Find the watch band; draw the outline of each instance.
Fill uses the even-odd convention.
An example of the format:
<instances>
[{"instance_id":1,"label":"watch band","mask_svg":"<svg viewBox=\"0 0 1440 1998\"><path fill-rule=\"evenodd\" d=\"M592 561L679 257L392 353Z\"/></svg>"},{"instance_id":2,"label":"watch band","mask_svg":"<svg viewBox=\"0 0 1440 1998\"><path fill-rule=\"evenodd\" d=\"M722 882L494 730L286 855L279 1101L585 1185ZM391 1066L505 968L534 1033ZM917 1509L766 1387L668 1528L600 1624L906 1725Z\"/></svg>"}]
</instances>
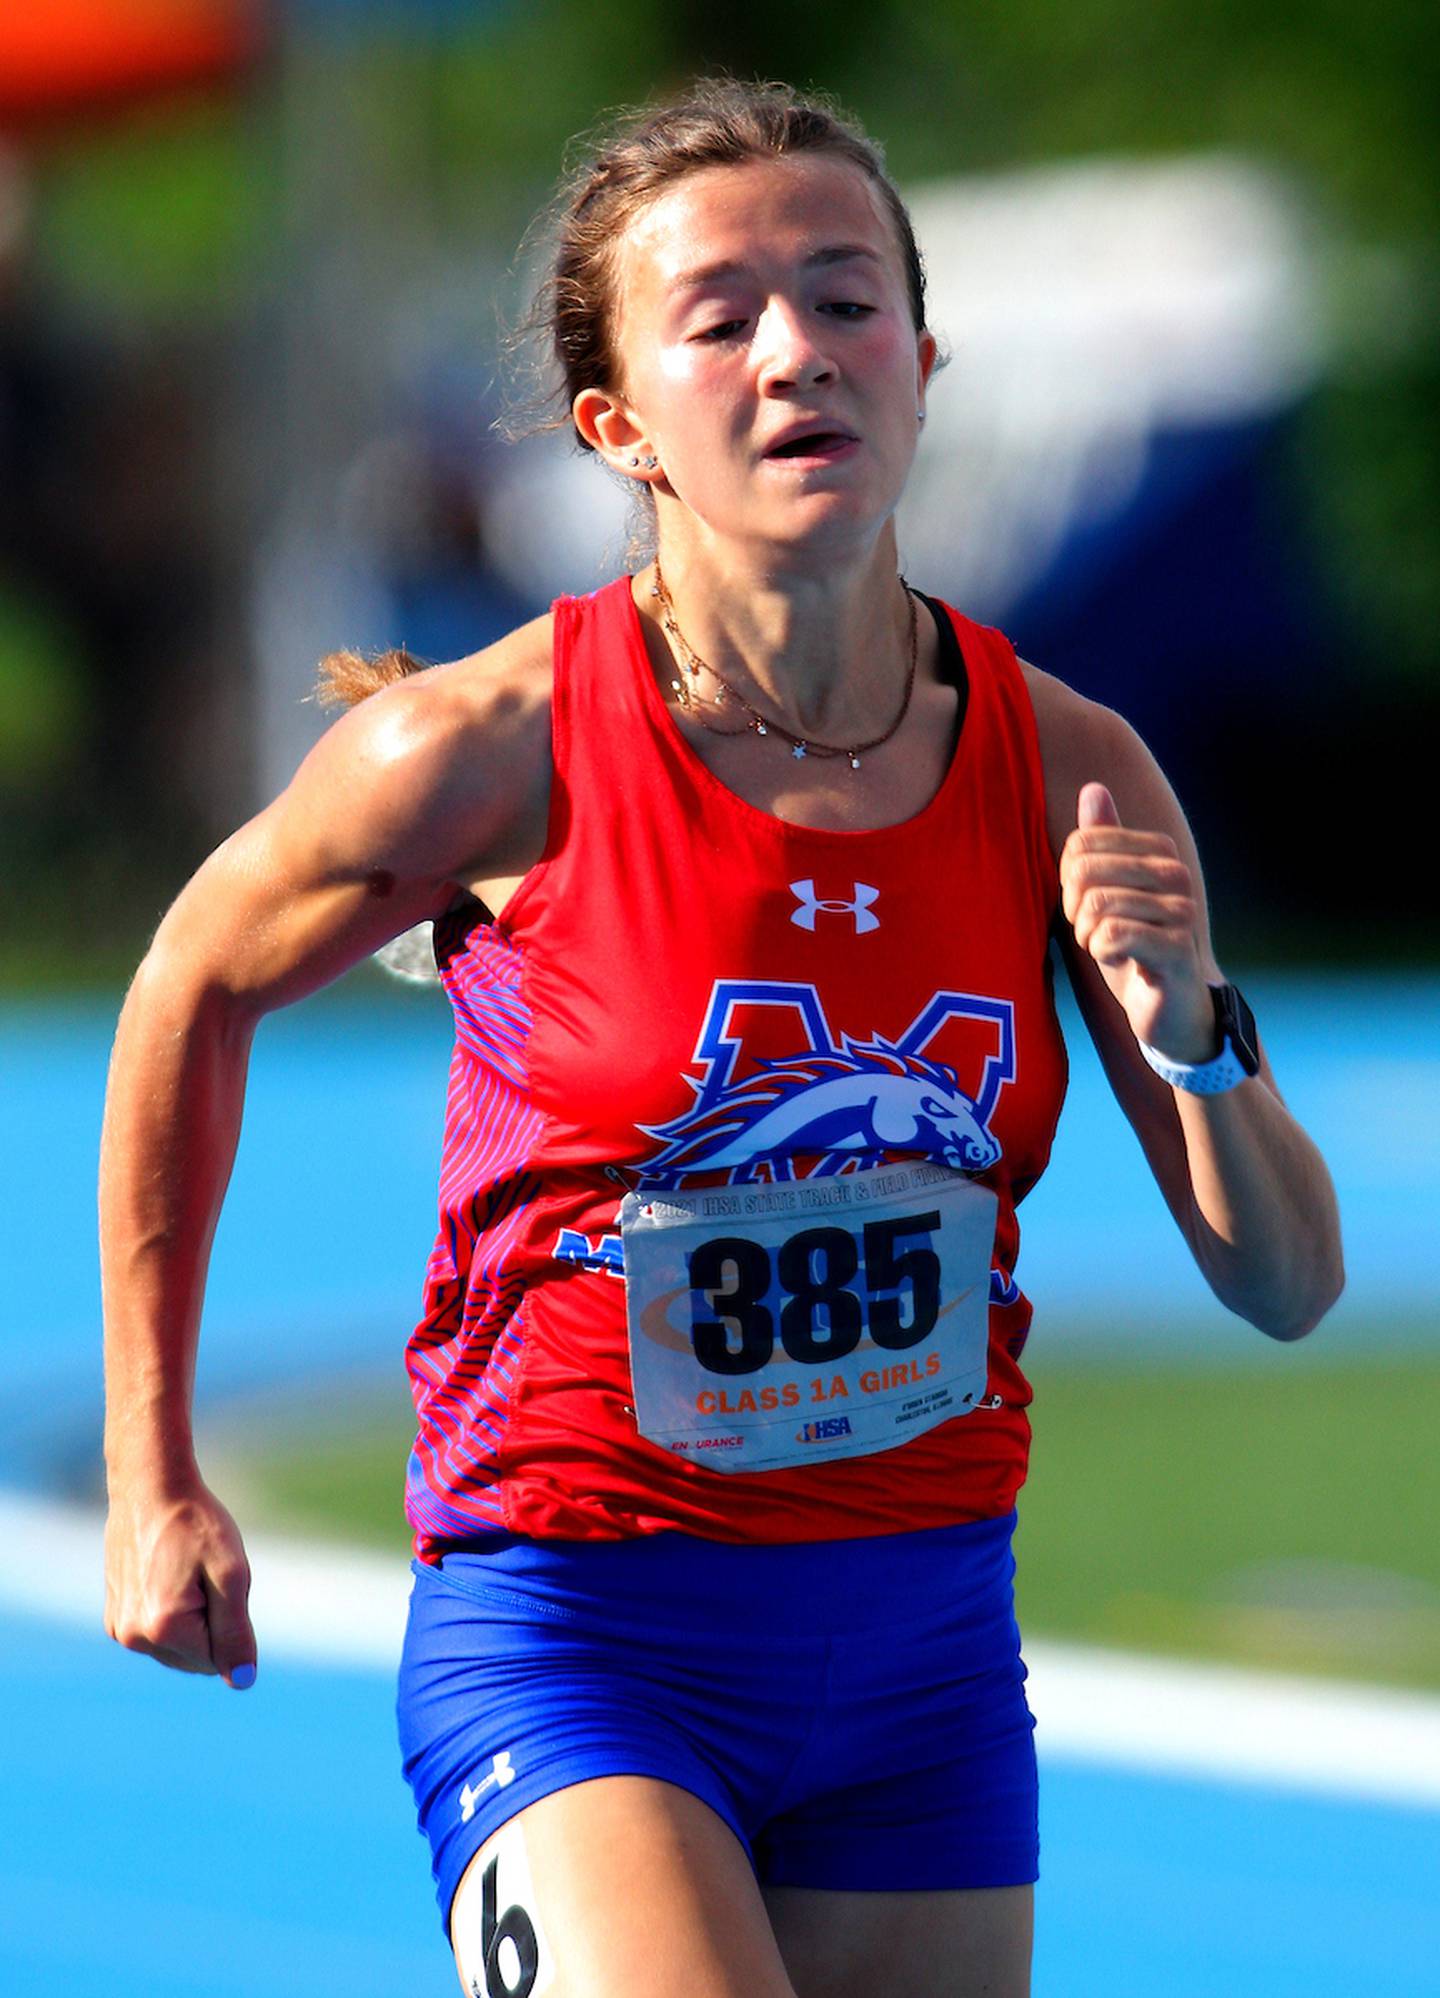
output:
<instances>
[{"instance_id":1,"label":"watch band","mask_svg":"<svg viewBox=\"0 0 1440 1998\"><path fill-rule=\"evenodd\" d=\"M1249 1074L1227 1036L1218 1055L1204 1064L1182 1064L1170 1060L1143 1042L1138 1043L1140 1051L1149 1066L1171 1086L1184 1092L1205 1095L1224 1093L1248 1079Z\"/></svg>"},{"instance_id":2,"label":"watch band","mask_svg":"<svg viewBox=\"0 0 1440 1998\"><path fill-rule=\"evenodd\" d=\"M1148 1065L1172 1087L1190 1093L1206 1095L1225 1093L1259 1072L1259 1053L1253 1013L1236 986L1226 983L1210 987L1221 1051L1205 1064L1183 1064L1171 1060L1143 1042L1137 1043Z\"/></svg>"}]
</instances>

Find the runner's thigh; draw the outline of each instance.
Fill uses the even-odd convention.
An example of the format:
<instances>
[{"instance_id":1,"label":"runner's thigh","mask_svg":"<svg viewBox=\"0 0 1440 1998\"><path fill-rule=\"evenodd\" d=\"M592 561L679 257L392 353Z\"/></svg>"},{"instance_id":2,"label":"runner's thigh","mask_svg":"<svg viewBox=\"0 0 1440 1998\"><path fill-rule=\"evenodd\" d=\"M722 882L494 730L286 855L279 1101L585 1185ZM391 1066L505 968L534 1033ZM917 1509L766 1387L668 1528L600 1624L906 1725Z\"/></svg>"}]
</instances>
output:
<instances>
[{"instance_id":1,"label":"runner's thigh","mask_svg":"<svg viewBox=\"0 0 1440 1998\"><path fill-rule=\"evenodd\" d=\"M678 1786L645 1776L608 1776L582 1782L539 1799L507 1822L479 1848L463 1876L451 1908L451 1936L463 1991L475 1998L680 1998L795 1998L749 1860L733 1832L709 1806Z\"/></svg>"},{"instance_id":2,"label":"runner's thigh","mask_svg":"<svg viewBox=\"0 0 1440 1998\"><path fill-rule=\"evenodd\" d=\"M1029 1998L1033 1927L1033 1887L1027 1886L915 1892L848 1892L789 1887L767 1888L764 1896L774 1930L798 1998L875 1998L879 1992L905 1993L905 1998Z\"/></svg>"}]
</instances>

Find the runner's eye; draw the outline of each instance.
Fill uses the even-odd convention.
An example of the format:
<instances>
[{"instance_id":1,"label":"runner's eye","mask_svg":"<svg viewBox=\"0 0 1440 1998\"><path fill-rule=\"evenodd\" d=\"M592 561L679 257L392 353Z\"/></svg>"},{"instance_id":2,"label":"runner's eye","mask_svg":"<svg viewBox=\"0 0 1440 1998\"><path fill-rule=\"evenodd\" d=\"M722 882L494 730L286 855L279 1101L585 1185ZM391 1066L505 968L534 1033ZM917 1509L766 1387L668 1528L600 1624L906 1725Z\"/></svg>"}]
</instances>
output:
<instances>
[{"instance_id":1,"label":"runner's eye","mask_svg":"<svg viewBox=\"0 0 1440 1998\"><path fill-rule=\"evenodd\" d=\"M826 304L822 309L834 313L848 315L869 315L877 309L871 305L850 301L838 301Z\"/></svg>"},{"instance_id":2,"label":"runner's eye","mask_svg":"<svg viewBox=\"0 0 1440 1998\"><path fill-rule=\"evenodd\" d=\"M743 327L746 322L741 319L733 319L701 331L694 337L701 341L716 341L726 337L736 330Z\"/></svg>"}]
</instances>

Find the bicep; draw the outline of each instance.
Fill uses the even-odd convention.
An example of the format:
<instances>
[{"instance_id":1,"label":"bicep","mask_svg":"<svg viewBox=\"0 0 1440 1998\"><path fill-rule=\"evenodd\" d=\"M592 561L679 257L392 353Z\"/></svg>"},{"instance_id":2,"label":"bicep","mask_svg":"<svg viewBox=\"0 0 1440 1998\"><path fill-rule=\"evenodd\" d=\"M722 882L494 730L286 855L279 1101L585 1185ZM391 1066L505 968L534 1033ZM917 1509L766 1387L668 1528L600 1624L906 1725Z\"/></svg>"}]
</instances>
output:
<instances>
[{"instance_id":1,"label":"bicep","mask_svg":"<svg viewBox=\"0 0 1440 1998\"><path fill-rule=\"evenodd\" d=\"M281 800L229 838L198 870L162 921L151 951L187 980L261 1013L288 1004L327 984L406 929L439 912L453 892L430 880L402 880L386 863L381 849L370 867L354 867L294 832Z\"/></svg>"},{"instance_id":2,"label":"bicep","mask_svg":"<svg viewBox=\"0 0 1440 1998\"><path fill-rule=\"evenodd\" d=\"M475 763L421 712L407 689L386 711L384 695L341 719L309 754L287 791L218 847L184 888L157 931L150 955L185 987L222 996L246 1011L260 1013L292 1002L328 983L408 928L443 911L457 893L456 875L483 834L487 814L474 782Z\"/></svg>"}]
</instances>

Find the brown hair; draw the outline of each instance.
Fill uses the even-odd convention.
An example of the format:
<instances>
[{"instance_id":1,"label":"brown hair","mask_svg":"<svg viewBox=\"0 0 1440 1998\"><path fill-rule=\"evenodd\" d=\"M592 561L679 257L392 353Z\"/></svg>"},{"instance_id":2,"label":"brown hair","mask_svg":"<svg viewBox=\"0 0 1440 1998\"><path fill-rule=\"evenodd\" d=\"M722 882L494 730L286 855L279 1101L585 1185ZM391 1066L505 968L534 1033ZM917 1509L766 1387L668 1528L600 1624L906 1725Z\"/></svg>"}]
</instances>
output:
<instances>
[{"instance_id":1,"label":"brown hair","mask_svg":"<svg viewBox=\"0 0 1440 1998\"><path fill-rule=\"evenodd\" d=\"M319 705L326 707L352 706L384 687L423 669L424 663L402 648L394 648L378 655L367 657L353 650L342 650L329 654L320 662L317 681L312 697Z\"/></svg>"},{"instance_id":2,"label":"brown hair","mask_svg":"<svg viewBox=\"0 0 1440 1998\"><path fill-rule=\"evenodd\" d=\"M883 150L825 94L802 95L787 83L714 76L697 79L675 102L621 112L581 143L584 153L527 235L551 240L549 263L529 310L507 344L512 362L528 352L536 384L495 427L510 441L569 426L574 397L587 387L614 387L620 379L615 339L618 274L617 245L636 218L665 190L702 168L820 153L849 162L866 175L881 197L894 224L915 330L925 328L926 282L924 267L908 212L885 167ZM397 651L369 662L348 651L323 660L318 699L348 705L416 668L418 662ZM653 530L653 494L629 481L638 512L626 558L645 557ZM580 448L593 448L575 432Z\"/></svg>"},{"instance_id":3,"label":"brown hair","mask_svg":"<svg viewBox=\"0 0 1440 1998\"><path fill-rule=\"evenodd\" d=\"M615 387L620 377L615 337L619 243L633 222L660 194L688 175L707 167L818 153L846 160L866 175L880 195L893 222L916 332L925 328L926 284L924 266L907 210L886 170L883 151L824 94L800 95L791 85L774 81L745 82L721 74L697 80L673 103L624 112L588 148L536 225L553 241L549 268L512 345L544 341L552 375L558 367L559 380L501 427L512 438L567 425L575 396L587 387ZM547 419L542 412L550 402L561 405Z\"/></svg>"}]
</instances>

